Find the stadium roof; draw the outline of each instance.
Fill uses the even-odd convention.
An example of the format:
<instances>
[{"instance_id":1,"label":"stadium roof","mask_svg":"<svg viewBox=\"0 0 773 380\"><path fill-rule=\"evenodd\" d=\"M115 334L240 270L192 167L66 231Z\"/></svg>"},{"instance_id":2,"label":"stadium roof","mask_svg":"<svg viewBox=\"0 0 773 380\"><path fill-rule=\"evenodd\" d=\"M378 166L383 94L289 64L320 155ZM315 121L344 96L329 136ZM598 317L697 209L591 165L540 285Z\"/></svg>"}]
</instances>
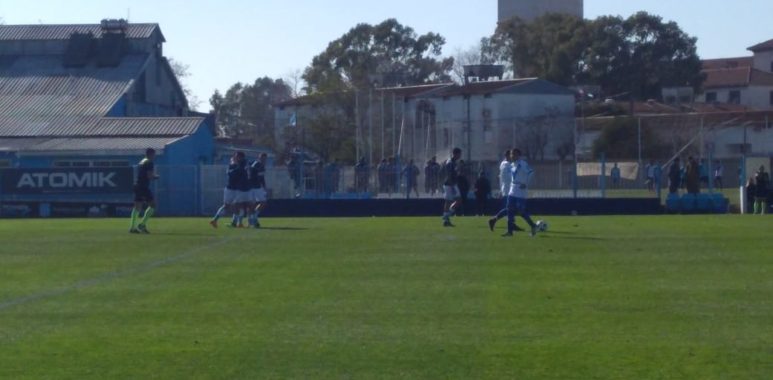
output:
<instances>
[{"instance_id":1,"label":"stadium roof","mask_svg":"<svg viewBox=\"0 0 773 380\"><path fill-rule=\"evenodd\" d=\"M80 134L82 130L92 128L110 111L131 86L148 62L148 55L130 55L124 58L118 67L102 68L91 66L84 68L64 68L60 56L24 56L0 57L0 136L12 137L51 136L61 136L73 134Z\"/></svg>"},{"instance_id":2,"label":"stadium roof","mask_svg":"<svg viewBox=\"0 0 773 380\"><path fill-rule=\"evenodd\" d=\"M168 145L184 137L101 137L73 138L66 137L54 138L38 137L40 138L0 138L0 152L50 153L69 153L103 151L112 154L123 152L142 152L148 148L152 148L161 151Z\"/></svg>"},{"instance_id":3,"label":"stadium roof","mask_svg":"<svg viewBox=\"0 0 773 380\"><path fill-rule=\"evenodd\" d=\"M70 25L0 25L0 41L12 41L31 40L35 41L48 40L68 40L73 33L92 33L96 38L100 38L102 34L102 28L100 24L72 24ZM150 38L157 31L163 40L159 25L154 23L142 24L136 24L128 23L126 31L126 36L130 39L141 39Z\"/></svg>"}]
</instances>

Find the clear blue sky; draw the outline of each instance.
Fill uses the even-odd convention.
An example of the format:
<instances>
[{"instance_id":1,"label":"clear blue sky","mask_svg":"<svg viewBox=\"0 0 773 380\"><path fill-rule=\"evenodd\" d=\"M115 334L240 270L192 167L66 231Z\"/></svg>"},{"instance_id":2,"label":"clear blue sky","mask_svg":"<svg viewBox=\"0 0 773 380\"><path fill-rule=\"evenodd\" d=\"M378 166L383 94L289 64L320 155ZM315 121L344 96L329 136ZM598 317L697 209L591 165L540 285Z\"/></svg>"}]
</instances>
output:
<instances>
[{"instance_id":1,"label":"clear blue sky","mask_svg":"<svg viewBox=\"0 0 773 380\"><path fill-rule=\"evenodd\" d=\"M387 18L397 18L401 23L414 27L419 33L436 32L447 38L445 54L452 55L456 48L467 48L493 32L497 18L497 0L393 0L385 3L368 0L74 0L2 0L0 4L0 16L6 24L65 23L96 23L103 18L124 18L130 15L130 22L159 22L167 40L165 51L166 55L188 64L192 75L187 81L194 92L203 102L201 109L209 109L207 101L216 88L223 91L237 81L250 82L260 76L283 77L291 71L302 69L332 41L360 22L377 23ZM610 14L627 16L641 10L660 15L666 19L678 22L686 32L698 38L699 54L704 58L712 58L747 55L746 47L773 38L773 24L769 21L773 12L773 0L585 0L585 14L589 18Z\"/></svg>"}]
</instances>

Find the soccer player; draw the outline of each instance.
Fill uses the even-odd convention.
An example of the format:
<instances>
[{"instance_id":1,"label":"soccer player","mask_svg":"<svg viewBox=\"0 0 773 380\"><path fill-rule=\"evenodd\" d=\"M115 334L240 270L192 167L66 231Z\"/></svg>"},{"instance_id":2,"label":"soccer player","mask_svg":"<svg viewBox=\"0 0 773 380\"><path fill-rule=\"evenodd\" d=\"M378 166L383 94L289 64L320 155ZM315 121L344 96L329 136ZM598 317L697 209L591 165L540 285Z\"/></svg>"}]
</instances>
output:
<instances>
[{"instance_id":1,"label":"soccer player","mask_svg":"<svg viewBox=\"0 0 773 380\"><path fill-rule=\"evenodd\" d=\"M241 200L239 193L240 183L242 175L247 176L244 167L245 156L243 152L236 152L231 159L227 174L228 178L227 186L224 190L224 200L223 205L217 212L209 224L214 228L218 228L218 219L228 212L238 213L238 206Z\"/></svg>"},{"instance_id":2,"label":"soccer player","mask_svg":"<svg viewBox=\"0 0 773 380\"><path fill-rule=\"evenodd\" d=\"M252 163L249 168L249 181L251 189L251 211L249 221L249 225L255 228L260 228L259 216L266 206L267 196L265 177L266 166L268 157L266 153L261 153L257 160Z\"/></svg>"},{"instance_id":3,"label":"soccer player","mask_svg":"<svg viewBox=\"0 0 773 380\"><path fill-rule=\"evenodd\" d=\"M444 163L443 168L446 178L444 185L444 197L445 201L444 205L443 222L443 227L454 227L450 220L461 200L461 195L458 186L458 178L457 163L461 156L463 151L459 148L454 148L452 152L452 156Z\"/></svg>"},{"instance_id":4,"label":"soccer player","mask_svg":"<svg viewBox=\"0 0 773 380\"><path fill-rule=\"evenodd\" d=\"M131 218L130 233L135 234L143 233L148 234L150 233L147 228L147 223L154 213L156 206L153 193L150 189L150 182L159 178L155 173L153 161L156 153L154 149L148 148L145 155L138 165L136 181L134 187L134 206L131 213ZM139 226L135 225L142 209L147 206Z\"/></svg>"},{"instance_id":5,"label":"soccer player","mask_svg":"<svg viewBox=\"0 0 773 380\"><path fill-rule=\"evenodd\" d=\"M500 172L499 176L500 182L500 189L504 208L496 215L489 220L489 226L491 231L493 232L498 221L508 215L508 204L509 196L512 180L512 165L511 150L507 150L504 154L504 158L500 165ZM522 231L522 229L515 225L515 231Z\"/></svg>"},{"instance_id":6,"label":"soccer player","mask_svg":"<svg viewBox=\"0 0 773 380\"><path fill-rule=\"evenodd\" d=\"M515 149L511 151L512 165L512 181L509 194L508 207L508 232L502 236L508 237L512 236L515 229L515 215L518 214L526 221L531 228L530 236L536 236L537 231L537 227L531 218L527 210L526 202L528 191L528 187L534 172L525 160L521 158L521 153L519 149Z\"/></svg>"}]
</instances>

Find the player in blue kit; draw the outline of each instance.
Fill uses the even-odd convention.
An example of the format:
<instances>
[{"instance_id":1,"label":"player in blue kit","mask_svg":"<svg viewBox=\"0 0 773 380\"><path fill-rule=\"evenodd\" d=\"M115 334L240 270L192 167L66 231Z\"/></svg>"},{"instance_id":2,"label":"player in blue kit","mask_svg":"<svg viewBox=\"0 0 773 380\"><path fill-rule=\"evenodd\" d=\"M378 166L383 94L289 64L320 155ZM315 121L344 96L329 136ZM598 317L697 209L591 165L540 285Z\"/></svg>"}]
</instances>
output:
<instances>
[{"instance_id":1,"label":"player in blue kit","mask_svg":"<svg viewBox=\"0 0 773 380\"><path fill-rule=\"evenodd\" d=\"M512 236L515 231L515 215L520 215L528 224L531 228L530 236L535 236L537 232L537 227L531 218L527 210L527 203L528 187L533 175L534 171L522 157L520 149L515 149L511 151L512 165L512 180L508 200L508 232L503 236L508 237Z\"/></svg>"},{"instance_id":2,"label":"player in blue kit","mask_svg":"<svg viewBox=\"0 0 773 380\"><path fill-rule=\"evenodd\" d=\"M259 220L260 213L264 210L267 203L267 196L265 175L268 155L266 153L262 153L257 160L251 163L248 169L249 173L249 182L251 189L251 194L250 198L251 202L250 207L250 215L249 222L250 226L257 228L261 227Z\"/></svg>"},{"instance_id":3,"label":"player in blue kit","mask_svg":"<svg viewBox=\"0 0 773 380\"><path fill-rule=\"evenodd\" d=\"M224 197L223 206L217 212L210 222L213 228L218 228L218 219L228 212L234 213L234 218L232 221L232 226L236 226L238 215L240 211L240 206L247 200L247 196L243 194L242 189L249 186L247 177L246 162L245 156L243 152L237 152L231 159L227 174L228 178L227 186L224 190Z\"/></svg>"}]
</instances>

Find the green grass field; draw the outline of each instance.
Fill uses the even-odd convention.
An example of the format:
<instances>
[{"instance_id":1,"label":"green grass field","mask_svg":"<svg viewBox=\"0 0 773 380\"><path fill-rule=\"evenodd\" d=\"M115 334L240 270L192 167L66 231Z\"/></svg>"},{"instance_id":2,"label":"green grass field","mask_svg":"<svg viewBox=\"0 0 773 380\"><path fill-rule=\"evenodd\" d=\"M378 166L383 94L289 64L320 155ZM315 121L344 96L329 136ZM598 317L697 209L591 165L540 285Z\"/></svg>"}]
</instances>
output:
<instances>
[{"instance_id":1,"label":"green grass field","mask_svg":"<svg viewBox=\"0 0 773 380\"><path fill-rule=\"evenodd\" d=\"M191 379L322 378L473 379L773 379L773 219L747 216L549 218L552 232L533 238L523 235L508 240L488 231L484 219L456 218L456 229L441 229L439 218L369 219L264 219L265 230L211 230L204 219L155 219L151 225L152 236L132 236L126 233L127 220L0 220L0 379L102 379L125 378Z\"/></svg>"}]
</instances>

